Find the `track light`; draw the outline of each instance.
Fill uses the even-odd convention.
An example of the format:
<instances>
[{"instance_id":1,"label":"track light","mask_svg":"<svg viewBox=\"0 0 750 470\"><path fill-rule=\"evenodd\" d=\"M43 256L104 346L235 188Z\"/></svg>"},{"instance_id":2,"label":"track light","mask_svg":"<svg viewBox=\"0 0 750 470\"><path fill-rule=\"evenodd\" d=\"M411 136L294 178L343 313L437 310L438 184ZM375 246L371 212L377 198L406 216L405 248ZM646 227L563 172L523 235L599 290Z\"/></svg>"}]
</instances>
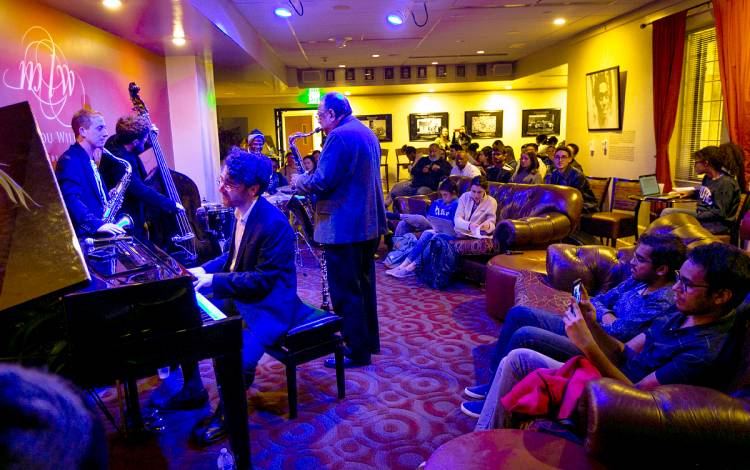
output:
<instances>
[{"instance_id":1,"label":"track light","mask_svg":"<svg viewBox=\"0 0 750 470\"><path fill-rule=\"evenodd\" d=\"M279 7L274 10L274 14L279 17L286 18L291 17L292 15L291 11L288 9L283 7Z\"/></svg>"},{"instance_id":2,"label":"track light","mask_svg":"<svg viewBox=\"0 0 750 470\"><path fill-rule=\"evenodd\" d=\"M404 17L402 12L397 12L399 13L392 13L387 16L387 22L393 25L398 26L402 25L404 21Z\"/></svg>"}]
</instances>

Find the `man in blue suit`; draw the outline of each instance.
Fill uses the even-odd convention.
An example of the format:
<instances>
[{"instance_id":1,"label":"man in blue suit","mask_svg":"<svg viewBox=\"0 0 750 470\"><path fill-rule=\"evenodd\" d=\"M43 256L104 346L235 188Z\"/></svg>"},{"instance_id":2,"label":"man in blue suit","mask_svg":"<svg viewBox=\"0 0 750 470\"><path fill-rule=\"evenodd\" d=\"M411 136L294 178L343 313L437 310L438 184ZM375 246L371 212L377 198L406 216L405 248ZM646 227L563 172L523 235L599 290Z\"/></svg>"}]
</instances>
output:
<instances>
[{"instance_id":1,"label":"man in blue suit","mask_svg":"<svg viewBox=\"0 0 750 470\"><path fill-rule=\"evenodd\" d=\"M214 302L227 313L241 315L246 325L243 331L243 363L246 387L250 386L254 378L255 369L266 348L276 342L293 327L312 318L315 310L301 302L296 292L297 282L294 260L295 235L286 217L273 205L260 196L267 188L272 171L271 162L266 156L236 150L227 157L219 179L219 188L224 205L235 208L236 223L229 252L190 271L196 278L194 285L196 289L212 289ZM220 440L225 434L222 410L220 404L210 421L206 426L200 425L194 429L193 436L197 443L207 445Z\"/></svg>"},{"instance_id":2,"label":"man in blue suit","mask_svg":"<svg viewBox=\"0 0 750 470\"><path fill-rule=\"evenodd\" d=\"M96 234L112 235L125 234L124 229L113 223L105 223L102 219L104 207L107 202L107 191L99 172L95 161L96 151L104 147L108 134L103 116L99 112L83 109L73 115L71 126L77 141L63 153L57 162L55 171L59 186L76 233L80 237L92 236Z\"/></svg>"},{"instance_id":3,"label":"man in blue suit","mask_svg":"<svg viewBox=\"0 0 750 470\"><path fill-rule=\"evenodd\" d=\"M318 108L317 116L320 124L327 135L316 171L309 175L293 175L292 183L299 191L316 196L314 241L324 245L330 291L334 311L343 317L343 331L348 350L345 366L350 367L370 365L371 354L379 352L380 347L376 300L374 256L379 243L380 236L386 232L385 211L380 173L380 147L378 139L370 129L353 116L349 102L341 93L333 92L325 95ZM335 367L335 362L331 358L324 363L328 367Z\"/></svg>"}]
</instances>

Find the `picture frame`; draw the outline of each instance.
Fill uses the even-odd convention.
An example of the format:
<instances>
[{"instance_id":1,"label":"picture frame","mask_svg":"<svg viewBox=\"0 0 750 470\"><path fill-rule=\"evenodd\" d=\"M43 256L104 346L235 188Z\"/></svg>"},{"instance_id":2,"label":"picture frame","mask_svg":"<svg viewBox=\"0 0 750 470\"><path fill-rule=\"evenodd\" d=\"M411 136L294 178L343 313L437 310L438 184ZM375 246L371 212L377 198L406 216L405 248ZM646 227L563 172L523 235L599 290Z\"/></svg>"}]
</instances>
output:
<instances>
[{"instance_id":1,"label":"picture frame","mask_svg":"<svg viewBox=\"0 0 750 470\"><path fill-rule=\"evenodd\" d=\"M408 118L409 124L409 141L433 141L439 136L441 127L448 127L449 121L449 112L436 112L434 113L417 113L409 114Z\"/></svg>"},{"instance_id":2,"label":"picture frame","mask_svg":"<svg viewBox=\"0 0 750 470\"><path fill-rule=\"evenodd\" d=\"M365 124L369 128L370 128L377 137L380 142L392 142L392 114L377 114L373 115L358 115L355 117Z\"/></svg>"},{"instance_id":3,"label":"picture frame","mask_svg":"<svg viewBox=\"0 0 750 470\"><path fill-rule=\"evenodd\" d=\"M394 68L392 67L385 67L384 70L384 79L387 80L393 80L394 78Z\"/></svg>"},{"instance_id":4,"label":"picture frame","mask_svg":"<svg viewBox=\"0 0 750 470\"><path fill-rule=\"evenodd\" d=\"M401 66L400 69L400 78L403 79L411 79L411 67L409 66Z\"/></svg>"},{"instance_id":5,"label":"picture frame","mask_svg":"<svg viewBox=\"0 0 750 470\"><path fill-rule=\"evenodd\" d=\"M546 108L548 109L536 109L522 110L522 137L530 137L540 135L560 135L561 109Z\"/></svg>"},{"instance_id":6,"label":"picture frame","mask_svg":"<svg viewBox=\"0 0 750 470\"><path fill-rule=\"evenodd\" d=\"M445 65L440 64L436 66L436 77L439 78L446 78L447 76L447 66Z\"/></svg>"},{"instance_id":7,"label":"picture frame","mask_svg":"<svg viewBox=\"0 0 750 470\"><path fill-rule=\"evenodd\" d=\"M457 65L456 68L456 77L459 78L465 78L466 74L466 70L465 65Z\"/></svg>"},{"instance_id":8,"label":"picture frame","mask_svg":"<svg viewBox=\"0 0 750 470\"><path fill-rule=\"evenodd\" d=\"M374 68L365 68L364 71L364 80L367 81L373 81L374 79Z\"/></svg>"},{"instance_id":9,"label":"picture frame","mask_svg":"<svg viewBox=\"0 0 750 470\"><path fill-rule=\"evenodd\" d=\"M420 79L426 79L427 77L427 67L425 66L418 66L417 69L417 78Z\"/></svg>"},{"instance_id":10,"label":"picture frame","mask_svg":"<svg viewBox=\"0 0 750 470\"><path fill-rule=\"evenodd\" d=\"M465 111L465 127L467 134L474 138L484 139L499 138L503 138L503 110L495 111Z\"/></svg>"},{"instance_id":11,"label":"picture frame","mask_svg":"<svg viewBox=\"0 0 750 470\"><path fill-rule=\"evenodd\" d=\"M345 69L345 80L348 81L355 81L356 77L355 70L354 68L349 68Z\"/></svg>"},{"instance_id":12,"label":"picture frame","mask_svg":"<svg viewBox=\"0 0 750 470\"><path fill-rule=\"evenodd\" d=\"M619 65L586 74L586 87L587 119L589 131L622 130L622 123L620 105L620 78Z\"/></svg>"},{"instance_id":13,"label":"picture frame","mask_svg":"<svg viewBox=\"0 0 750 470\"><path fill-rule=\"evenodd\" d=\"M335 70L333 69L326 69L325 74L325 78L326 82L335 82Z\"/></svg>"}]
</instances>

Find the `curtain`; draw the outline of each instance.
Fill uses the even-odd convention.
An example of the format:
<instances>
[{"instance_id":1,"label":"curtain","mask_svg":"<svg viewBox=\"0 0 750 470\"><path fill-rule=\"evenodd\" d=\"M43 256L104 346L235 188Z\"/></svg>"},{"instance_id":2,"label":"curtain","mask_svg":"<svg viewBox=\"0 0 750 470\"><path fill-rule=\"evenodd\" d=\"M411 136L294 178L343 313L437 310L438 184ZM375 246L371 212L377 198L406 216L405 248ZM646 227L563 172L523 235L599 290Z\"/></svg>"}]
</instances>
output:
<instances>
[{"instance_id":1,"label":"curtain","mask_svg":"<svg viewBox=\"0 0 750 470\"><path fill-rule=\"evenodd\" d=\"M750 176L750 87L747 82L750 75L750 45L746 27L750 21L750 0L713 0L713 8L716 24L716 31L722 89L725 105L725 113L731 141L743 148L745 171L746 176Z\"/></svg>"},{"instance_id":2,"label":"curtain","mask_svg":"<svg viewBox=\"0 0 750 470\"><path fill-rule=\"evenodd\" d=\"M664 185L664 193L672 189L668 148L670 139L674 129L679 99L684 52L686 15L687 11L682 11L653 22L652 51L653 75L653 98L654 128L656 148L656 170L657 180Z\"/></svg>"}]
</instances>

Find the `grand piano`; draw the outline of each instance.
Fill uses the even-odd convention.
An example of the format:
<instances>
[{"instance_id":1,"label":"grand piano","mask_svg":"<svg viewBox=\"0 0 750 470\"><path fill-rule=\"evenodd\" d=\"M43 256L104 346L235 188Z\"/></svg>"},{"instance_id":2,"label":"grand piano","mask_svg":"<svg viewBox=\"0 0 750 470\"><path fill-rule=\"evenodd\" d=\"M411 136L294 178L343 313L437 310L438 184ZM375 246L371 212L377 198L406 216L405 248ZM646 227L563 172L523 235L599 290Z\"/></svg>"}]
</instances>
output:
<instances>
[{"instance_id":1,"label":"grand piano","mask_svg":"<svg viewBox=\"0 0 750 470\"><path fill-rule=\"evenodd\" d=\"M126 383L126 400L132 425L141 426L135 380L152 375L158 368L212 357L225 409L230 442L239 468L250 468L250 452L247 407L241 364L241 318L227 317L193 289L191 274L176 261L158 248L125 236L103 239L77 240L29 105L25 102L0 108L0 134L3 151L0 155L0 360L47 368L68 378L84 389L113 385L118 380Z\"/></svg>"}]
</instances>

